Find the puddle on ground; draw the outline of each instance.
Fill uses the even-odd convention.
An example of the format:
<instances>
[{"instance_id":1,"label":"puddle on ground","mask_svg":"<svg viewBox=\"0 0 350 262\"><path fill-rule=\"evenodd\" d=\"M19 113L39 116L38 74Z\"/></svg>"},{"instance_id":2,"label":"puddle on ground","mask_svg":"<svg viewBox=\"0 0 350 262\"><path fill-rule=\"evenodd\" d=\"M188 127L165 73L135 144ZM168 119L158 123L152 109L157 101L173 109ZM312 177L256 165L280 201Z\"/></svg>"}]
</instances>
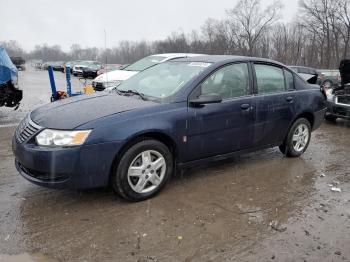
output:
<instances>
[{"instance_id":1,"label":"puddle on ground","mask_svg":"<svg viewBox=\"0 0 350 262\"><path fill-rule=\"evenodd\" d=\"M33 254L23 253L25 254L13 255L8 255L0 254L0 262L54 262L58 261L41 254Z\"/></svg>"}]
</instances>

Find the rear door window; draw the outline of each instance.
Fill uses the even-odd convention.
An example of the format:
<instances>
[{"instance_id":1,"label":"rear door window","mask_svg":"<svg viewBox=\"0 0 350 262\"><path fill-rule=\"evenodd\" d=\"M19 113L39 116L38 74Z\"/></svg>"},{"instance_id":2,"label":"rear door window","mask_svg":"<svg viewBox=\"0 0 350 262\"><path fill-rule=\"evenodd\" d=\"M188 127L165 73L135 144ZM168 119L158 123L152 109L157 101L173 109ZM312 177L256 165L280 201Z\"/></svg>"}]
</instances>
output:
<instances>
[{"instance_id":1,"label":"rear door window","mask_svg":"<svg viewBox=\"0 0 350 262\"><path fill-rule=\"evenodd\" d=\"M285 81L283 69L276 66L267 65L263 64L255 64L255 70L257 83L258 93L261 94L267 94L271 93L282 92L286 90L285 83Z\"/></svg>"}]
</instances>

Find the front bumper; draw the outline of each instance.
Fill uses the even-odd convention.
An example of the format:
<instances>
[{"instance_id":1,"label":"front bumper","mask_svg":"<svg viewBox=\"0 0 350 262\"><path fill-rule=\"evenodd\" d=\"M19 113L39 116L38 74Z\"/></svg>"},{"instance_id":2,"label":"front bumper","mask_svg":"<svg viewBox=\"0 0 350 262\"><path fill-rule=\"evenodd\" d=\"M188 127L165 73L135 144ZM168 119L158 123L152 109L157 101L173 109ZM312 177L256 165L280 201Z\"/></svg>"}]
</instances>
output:
<instances>
[{"instance_id":1,"label":"front bumper","mask_svg":"<svg viewBox=\"0 0 350 262\"><path fill-rule=\"evenodd\" d=\"M350 120L350 106L338 104L334 102L328 101L327 102L327 115L330 115L336 117Z\"/></svg>"},{"instance_id":2,"label":"front bumper","mask_svg":"<svg viewBox=\"0 0 350 262\"><path fill-rule=\"evenodd\" d=\"M114 160L121 146L120 142L103 143L99 144L68 148L49 148L37 146L31 139L26 143L20 143L14 135L12 146L15 157L15 165L20 174L26 179L34 184L51 188L84 189L91 188L104 187L108 185L110 175Z\"/></svg>"}]
</instances>

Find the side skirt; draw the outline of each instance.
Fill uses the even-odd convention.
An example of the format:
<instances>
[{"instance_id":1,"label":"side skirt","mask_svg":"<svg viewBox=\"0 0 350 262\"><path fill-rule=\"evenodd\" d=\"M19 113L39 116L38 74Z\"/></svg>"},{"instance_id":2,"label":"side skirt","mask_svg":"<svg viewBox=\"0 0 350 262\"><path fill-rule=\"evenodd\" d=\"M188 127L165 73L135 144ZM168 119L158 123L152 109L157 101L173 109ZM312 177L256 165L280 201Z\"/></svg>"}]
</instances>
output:
<instances>
[{"instance_id":1,"label":"side skirt","mask_svg":"<svg viewBox=\"0 0 350 262\"><path fill-rule=\"evenodd\" d=\"M219 155L214 156L197 160L186 162L183 163L179 162L176 164L179 169L208 164L208 163L213 162L220 161L226 159L231 158L235 156L254 152L261 150L262 150L279 146L284 142L281 142L269 145L252 148L239 151L232 152L227 154Z\"/></svg>"}]
</instances>

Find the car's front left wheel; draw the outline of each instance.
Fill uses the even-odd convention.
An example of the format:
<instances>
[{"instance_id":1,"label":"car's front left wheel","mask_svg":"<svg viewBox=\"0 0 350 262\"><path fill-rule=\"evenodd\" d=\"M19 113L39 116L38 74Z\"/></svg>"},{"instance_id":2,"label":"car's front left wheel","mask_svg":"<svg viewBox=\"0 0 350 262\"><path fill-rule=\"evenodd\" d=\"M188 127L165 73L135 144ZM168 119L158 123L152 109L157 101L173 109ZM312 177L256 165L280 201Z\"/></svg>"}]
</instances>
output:
<instances>
[{"instance_id":1,"label":"car's front left wheel","mask_svg":"<svg viewBox=\"0 0 350 262\"><path fill-rule=\"evenodd\" d=\"M173 157L168 147L159 141L151 139L143 140L135 144L125 151L113 172L111 182L114 190L117 194L130 201L141 201L152 197L158 193L165 185L173 173Z\"/></svg>"}]
</instances>

